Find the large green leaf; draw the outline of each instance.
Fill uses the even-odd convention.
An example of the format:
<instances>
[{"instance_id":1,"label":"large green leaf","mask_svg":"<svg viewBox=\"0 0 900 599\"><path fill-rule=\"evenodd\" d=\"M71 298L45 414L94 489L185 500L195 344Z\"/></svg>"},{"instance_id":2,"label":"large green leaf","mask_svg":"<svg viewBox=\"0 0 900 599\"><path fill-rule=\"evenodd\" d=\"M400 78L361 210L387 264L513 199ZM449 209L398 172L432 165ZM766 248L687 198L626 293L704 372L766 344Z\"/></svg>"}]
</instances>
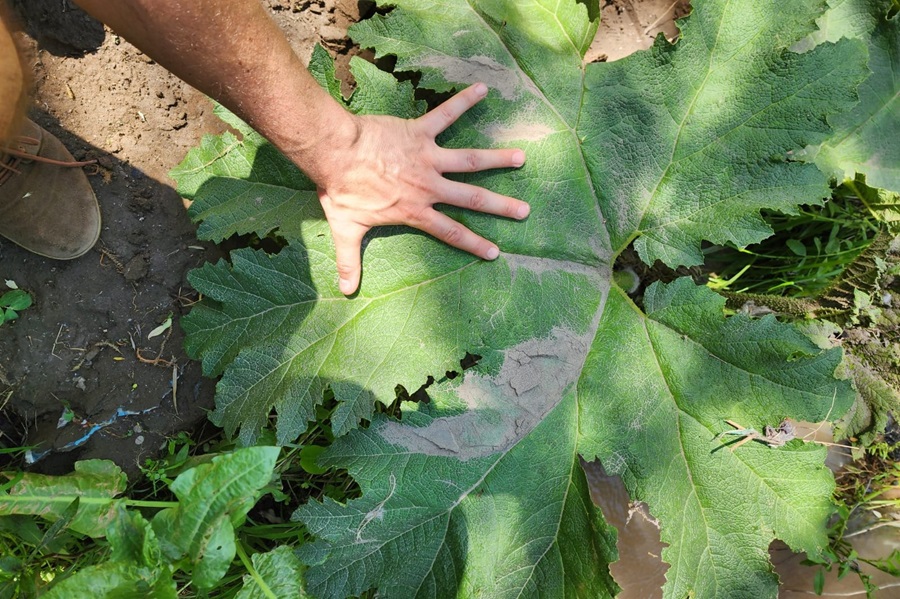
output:
<instances>
[{"instance_id":1,"label":"large green leaf","mask_svg":"<svg viewBox=\"0 0 900 599\"><path fill-rule=\"evenodd\" d=\"M67 527L79 533L94 537L105 536L107 528L115 516L117 502L116 497L125 491L128 477L112 462L104 460L87 460L74 463L74 472L64 476L51 476L29 473L24 474L4 493L0 488L0 515L22 514L35 515L53 522L61 518L66 509L78 498L79 503L76 512Z\"/></svg>"},{"instance_id":2,"label":"large green leaf","mask_svg":"<svg viewBox=\"0 0 900 599\"><path fill-rule=\"evenodd\" d=\"M849 112L830 118L835 130L825 143L811 151L815 163L838 179L853 179L856 173L864 174L868 185L900 192L900 113L900 17L886 18L893 4L891 0L829 0L829 9L819 21L819 29L797 47L802 50L823 42L833 42L844 37L866 41L869 55L868 64L871 74L859 88L860 103Z\"/></svg>"},{"instance_id":3,"label":"large green leaf","mask_svg":"<svg viewBox=\"0 0 900 599\"><path fill-rule=\"evenodd\" d=\"M272 260L260 253L245 252L232 255L233 269L209 265L190 274L193 287L215 301L202 303L185 322L187 352L202 357L206 374L217 374L234 361L219 387L212 420L232 434L240 425L242 439L250 445L266 421L273 406L279 413L279 441L290 442L305 429L327 381L337 380L346 369L344 361L325 361L336 336L322 334L337 329L363 307L359 305L347 315L345 303L330 311L327 300L343 299L330 275L335 269L329 231L319 208L314 185L257 134L221 108L217 111L242 134L242 142L229 133L219 138L206 138L173 173L183 195L197 197L191 216L203 222L197 234L217 241L236 233L254 232L262 236L277 229L277 234L299 244L302 251L291 251ZM354 59L350 68L362 87L352 98L351 110L411 117L421 114L425 107L413 99L413 89L367 63ZM338 394L343 404L331 421L336 433L342 434L373 413L371 393L347 390ZM419 270L413 258L407 263L415 270L401 273L386 259L367 267L371 279L381 270L389 277L402 276L401 285L440 272L440 268ZM334 66L321 47L314 54L311 66L324 86L334 79ZM283 376L297 362L319 365L318 377L299 373ZM292 339L315 307L328 309L330 316L323 316L320 311L309 321L315 327ZM287 344L297 348L292 358L281 359ZM245 352L235 361L238 352L249 347L259 348L253 352ZM381 394L382 400L393 391L393 385ZM422 245L422 239L409 239L407 243Z\"/></svg>"},{"instance_id":4,"label":"large green leaf","mask_svg":"<svg viewBox=\"0 0 900 599\"><path fill-rule=\"evenodd\" d=\"M813 342L769 316L757 322L742 316L722 319L723 298L682 278L670 286L650 286L645 297L646 315L639 313L622 293L610 297L595 345L587 361L579 390L589 397L603 397L605 401L585 402L582 413L584 433L579 448L587 460L599 456L609 473L622 475L631 496L645 501L662 524L663 560L673 565L667 575L666 596L683 597L693 592L699 597L773 597L777 579L768 564L768 545L777 536L795 550L817 554L829 543L823 525L831 512L830 495L834 485L831 473L824 467L825 447L795 441L777 450L755 443L729 452L714 435L726 418L762 431L765 424L776 425L785 417L821 422L835 411L842 413L853 400L847 387L836 387L827 379L841 361L838 353L820 354Z\"/></svg>"},{"instance_id":5,"label":"large green leaf","mask_svg":"<svg viewBox=\"0 0 900 599\"><path fill-rule=\"evenodd\" d=\"M576 453L578 403L571 386L565 396L521 442L509 437L521 419L523 427L531 415L523 408L509 420L498 404L454 417L414 417L417 429L378 418L369 430L352 434L329 454L328 463L347 467L364 490L364 497L345 506L330 501L301 508L297 515L321 541L305 548L301 557L315 565L307 574L308 589L316 596L337 597L356 595L375 585L385 597L427 597L452 595L493 597L536 596L613 597L615 587L604 566L614 558L614 533L608 531L593 509ZM480 437L510 445L502 449L463 447L460 442L467 434L474 442ZM536 374L552 377L552 373L541 367ZM530 397L539 399L540 387ZM552 359L542 366L559 365ZM465 452L468 459L460 460L458 454Z\"/></svg>"},{"instance_id":6,"label":"large green leaf","mask_svg":"<svg viewBox=\"0 0 900 599\"><path fill-rule=\"evenodd\" d=\"M243 139L208 140L187 158L180 181L207 238L276 231L289 245L275 256L248 249L231 253L231 262L204 266L190 279L206 299L185 321L190 353L203 358L206 373L222 374L213 419L251 444L276 408L279 441L289 442L305 430L327 385L339 404L332 423L340 438L322 461L349 470L362 487L363 497L343 505L331 501L306 505L295 513L320 540L302 549L311 594L340 598L376 588L386 596L610 596L615 590L606 566L615 557L610 533L589 501L578 456L599 457L660 520L669 564L666 597L774 597L777 585L764 551L775 537L814 555L824 546L831 478L823 465L823 450L795 441L777 449L753 442L732 452L716 440L729 419L759 430L788 418L818 420L841 415L853 397L849 385L833 378L840 351L821 351L794 330L771 319L725 318L718 296L685 280L647 290L643 312L612 280L613 261L633 241L645 261L700 264L702 240L748 244L769 235L759 209L791 210L829 195L828 179L814 166L786 158L829 137L828 119L854 106L856 85L866 77L864 44L849 39L796 54L787 49L811 33L825 3L812 0L737 2L698 0L677 44L658 39L652 49L611 64L583 64L583 54L596 29L596 2L484 0L402 1L392 11L356 25L352 34L361 44L397 57L396 69L420 72L419 86L445 92L482 79L493 88L488 96L441 137L445 147L523 147L529 160L521 170L466 176L473 182L532 203L526 224L447 209L505 251L497 261L486 263L405 228L383 228L367 239L361 290L352 300L337 290L333 246L311 190L259 136L233 120ZM411 88L355 60L358 90L347 104L354 111L418 115ZM411 392L432 379L430 404L405 410L402 422L372 414L374 401L390 403L399 384ZM318 80L336 95L332 68L319 52L311 66ZM467 353L481 356L477 366L454 378Z\"/></svg>"}]
</instances>

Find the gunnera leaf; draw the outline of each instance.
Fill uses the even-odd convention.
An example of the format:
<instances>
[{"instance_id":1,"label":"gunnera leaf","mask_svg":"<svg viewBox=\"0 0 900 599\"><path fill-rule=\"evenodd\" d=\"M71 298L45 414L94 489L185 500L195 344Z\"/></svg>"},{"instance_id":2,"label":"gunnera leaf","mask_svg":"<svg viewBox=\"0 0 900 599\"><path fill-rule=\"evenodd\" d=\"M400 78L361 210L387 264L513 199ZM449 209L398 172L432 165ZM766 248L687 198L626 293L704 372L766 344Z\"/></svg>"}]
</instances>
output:
<instances>
[{"instance_id":1,"label":"gunnera leaf","mask_svg":"<svg viewBox=\"0 0 900 599\"><path fill-rule=\"evenodd\" d=\"M778 585L765 551L774 537L814 556L827 545L825 526L832 483L822 448L796 440L777 448L754 442L731 451L718 438L731 420L760 431L790 418L816 421L841 415L853 399L851 386L833 377L841 351L822 351L791 327L771 318L724 317L722 299L687 280L649 288L641 309L612 279L614 259L633 242L644 261L689 266L702 262L701 241L747 245L771 234L758 210L792 211L830 195L828 180L813 164L791 161L792 152L824 142L831 133L828 119L853 107L865 71L865 44L845 39L798 54L788 49L811 34L826 5L818 0L743 2L698 0L675 45L659 37L651 49L613 63L585 64L583 56L597 29L597 2L485 0L399 0L390 11L358 24L350 32L361 45L396 56L396 70L419 72L419 87L445 93L484 80L492 91L440 138L446 147L523 147L529 158L523 169L463 176L467 181L531 202L531 213L525 224L447 208L447 212L503 248L500 259L487 263L404 227L380 229L366 240L362 289L350 300L339 293L330 234L308 184L261 138L232 118L243 139L205 140L177 173L204 235L215 240L238 231L280 235L288 245L275 256L247 248L193 273L191 281L206 299L185 321L190 354L202 358L207 374L221 374L214 420L253 443L275 407L279 442L290 442L305 430L327 386L339 404L332 423L338 440L319 462L349 470L363 494L345 505L328 500L303 506L294 514L319 540L301 548L309 594L343 598L375 588L385 597L478 596L610 597L617 592L606 567L615 557L614 536L590 501L578 457L599 458L660 521L669 567L665 597L775 597ZM347 102L350 109L412 117L422 112L411 87L355 59L358 90ZM430 402L405 409L401 421L373 414L373 402L392 403L397 386L418 390L431 377ZM310 64L317 79L339 98L332 67L320 51ZM482 359L462 376L450 377L467 353Z\"/></svg>"},{"instance_id":2,"label":"gunnera leaf","mask_svg":"<svg viewBox=\"0 0 900 599\"><path fill-rule=\"evenodd\" d=\"M859 39L866 43L869 56L867 65L872 74L859 86L860 103L849 112L829 117L835 131L821 146L811 149L810 154L815 163L841 181L847 179L852 180L857 173L864 175L869 186L900 192L900 144L895 140L900 139L900 17L887 18L893 5L892 0L828 0L829 9L819 21L819 29L797 47L802 50L823 42L831 42L844 38Z\"/></svg>"}]
</instances>

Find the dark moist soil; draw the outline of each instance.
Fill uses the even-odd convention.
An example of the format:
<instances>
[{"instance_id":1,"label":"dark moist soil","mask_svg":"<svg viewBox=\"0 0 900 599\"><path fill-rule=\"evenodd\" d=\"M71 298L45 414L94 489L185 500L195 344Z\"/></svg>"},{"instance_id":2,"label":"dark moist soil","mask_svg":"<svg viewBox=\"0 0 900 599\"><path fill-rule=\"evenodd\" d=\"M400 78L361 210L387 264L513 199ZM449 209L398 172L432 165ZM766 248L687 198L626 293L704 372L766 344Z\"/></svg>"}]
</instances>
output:
<instances>
[{"instance_id":1,"label":"dark moist soil","mask_svg":"<svg viewBox=\"0 0 900 599\"><path fill-rule=\"evenodd\" d=\"M0 292L5 291L4 280L11 280L34 296L34 306L22 312L18 320L0 327L0 447L32 445L34 457L51 450L34 464L34 470L53 473L68 472L76 459L111 458L132 476L146 458L156 456L168 437L201 424L212 407L215 381L202 377L200 364L185 356L180 321L197 297L187 281L187 272L220 255L215 247L198 241L174 182L166 175L205 134L223 131L208 100L71 4L60 0L19 0L18 7L26 33L20 37L28 52L34 86L30 117L60 139L78 159L97 159L98 167L86 169L100 205L104 225L97 246L82 258L65 262L43 259L0 238ZM265 3L301 58L308 59L316 42L324 44L344 67L351 53L345 30L372 6L356 0L269 1ZM160 336L147 336L171 314L174 325ZM57 428L65 409L71 410L71 422ZM96 425L101 427L82 444L75 445Z\"/></svg>"},{"instance_id":2,"label":"dark moist soil","mask_svg":"<svg viewBox=\"0 0 900 599\"><path fill-rule=\"evenodd\" d=\"M0 291L7 278L34 295L35 303L16 322L0 327L0 448L29 444L40 458L31 468L48 473L68 472L76 459L111 458L132 476L147 457L157 457L167 438L200 425L214 404L214 381L202 377L200 365L185 356L180 321L198 297L187 281L188 271L220 256L219 250L198 240L168 173L206 133L221 133L224 127L213 115L211 102L65 0L13 0L23 22L22 44L28 50L34 88L30 117L59 138L78 159L97 159L99 166L88 170L104 218L100 241L88 255L70 262L51 261L31 254L0 238ZM369 0L264 0L300 57L307 61L317 41L336 57L338 73L345 73L349 58L358 51L347 38L347 27L375 10ZM617 0L603 3L601 30L587 60L613 60L649 46L659 32L671 37L678 33L671 19L687 12L687 1L674 6L669 0ZM160 336L147 336L171 314L174 325ZM60 418L68 409L72 419L59 429Z\"/></svg>"}]
</instances>

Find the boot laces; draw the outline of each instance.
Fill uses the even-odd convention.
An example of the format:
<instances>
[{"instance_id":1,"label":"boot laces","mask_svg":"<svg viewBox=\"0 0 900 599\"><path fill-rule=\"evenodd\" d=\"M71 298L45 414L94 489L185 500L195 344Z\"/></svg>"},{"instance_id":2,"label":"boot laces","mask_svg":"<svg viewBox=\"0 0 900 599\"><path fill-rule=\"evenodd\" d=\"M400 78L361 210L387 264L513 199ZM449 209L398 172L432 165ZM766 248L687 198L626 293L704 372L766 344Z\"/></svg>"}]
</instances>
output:
<instances>
[{"instance_id":1,"label":"boot laces","mask_svg":"<svg viewBox=\"0 0 900 599\"><path fill-rule=\"evenodd\" d=\"M22 174L18 167L23 161L27 160L69 168L79 167L96 164L97 160L81 161L60 161L29 153L25 151L25 145L38 145L41 140L26 136L18 136L13 139L13 144L8 146L0 146L0 186L17 174Z\"/></svg>"}]
</instances>

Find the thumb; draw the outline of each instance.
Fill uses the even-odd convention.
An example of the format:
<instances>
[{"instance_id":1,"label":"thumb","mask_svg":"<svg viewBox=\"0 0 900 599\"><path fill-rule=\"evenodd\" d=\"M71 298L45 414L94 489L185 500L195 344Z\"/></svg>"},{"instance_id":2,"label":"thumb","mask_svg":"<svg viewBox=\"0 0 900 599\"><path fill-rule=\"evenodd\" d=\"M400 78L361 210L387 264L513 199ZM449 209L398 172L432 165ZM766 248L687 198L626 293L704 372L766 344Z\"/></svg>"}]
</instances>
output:
<instances>
[{"instance_id":1,"label":"thumb","mask_svg":"<svg viewBox=\"0 0 900 599\"><path fill-rule=\"evenodd\" d=\"M350 295L358 290L361 273L361 246L363 237L368 230L365 226L354 223L341 223L337 226L331 225L335 247L336 257L336 265L339 278L339 290L345 295Z\"/></svg>"}]
</instances>

